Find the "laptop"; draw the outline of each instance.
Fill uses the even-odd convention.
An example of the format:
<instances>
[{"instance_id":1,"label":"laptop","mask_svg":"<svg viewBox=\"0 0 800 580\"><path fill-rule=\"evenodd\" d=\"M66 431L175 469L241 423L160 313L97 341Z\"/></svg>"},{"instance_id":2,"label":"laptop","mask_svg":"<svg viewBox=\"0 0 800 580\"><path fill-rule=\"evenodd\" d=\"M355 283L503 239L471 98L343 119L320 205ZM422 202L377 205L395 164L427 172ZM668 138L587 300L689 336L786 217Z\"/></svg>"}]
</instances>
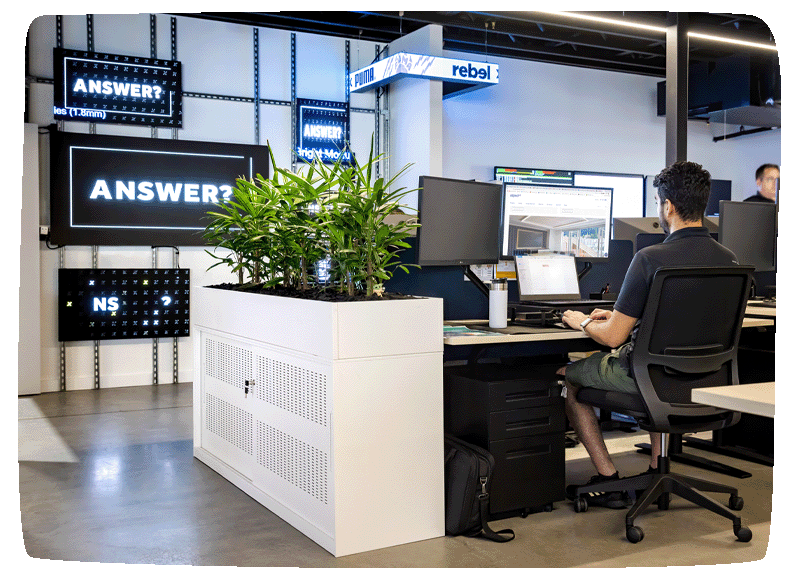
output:
<instances>
[{"instance_id":1,"label":"laptop","mask_svg":"<svg viewBox=\"0 0 800 580\"><path fill-rule=\"evenodd\" d=\"M614 300L581 299L578 279L574 256L562 254L537 253L519 256L515 256L515 266L519 289L519 302L559 309L582 307L610 307L614 305Z\"/></svg>"}]
</instances>

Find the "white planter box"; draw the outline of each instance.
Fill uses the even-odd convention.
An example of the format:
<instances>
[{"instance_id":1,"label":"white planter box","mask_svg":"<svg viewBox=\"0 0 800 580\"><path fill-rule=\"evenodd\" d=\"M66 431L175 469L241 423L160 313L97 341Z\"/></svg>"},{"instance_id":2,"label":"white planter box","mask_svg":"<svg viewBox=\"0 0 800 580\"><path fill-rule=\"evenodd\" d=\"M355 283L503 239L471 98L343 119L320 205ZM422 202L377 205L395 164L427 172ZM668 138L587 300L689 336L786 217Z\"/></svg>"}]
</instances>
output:
<instances>
[{"instance_id":1,"label":"white planter box","mask_svg":"<svg viewBox=\"0 0 800 580\"><path fill-rule=\"evenodd\" d=\"M194 455L337 557L444 535L443 415L442 402L442 300L437 298L335 303L266 296L201 287L194 289Z\"/></svg>"}]
</instances>

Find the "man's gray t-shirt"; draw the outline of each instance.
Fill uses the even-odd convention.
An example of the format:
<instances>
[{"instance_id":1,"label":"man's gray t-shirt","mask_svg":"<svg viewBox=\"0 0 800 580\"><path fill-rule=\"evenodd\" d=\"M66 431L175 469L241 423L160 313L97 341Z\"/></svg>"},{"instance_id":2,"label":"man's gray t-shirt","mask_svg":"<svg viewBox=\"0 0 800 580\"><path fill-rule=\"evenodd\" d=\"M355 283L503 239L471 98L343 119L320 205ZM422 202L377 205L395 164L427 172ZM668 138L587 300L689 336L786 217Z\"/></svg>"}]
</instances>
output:
<instances>
[{"instance_id":1,"label":"man's gray t-shirt","mask_svg":"<svg viewBox=\"0 0 800 580\"><path fill-rule=\"evenodd\" d=\"M667 236L663 243L647 247L636 253L628 269L613 309L639 320L643 313L656 270L662 267L705 266L728 266L738 264L736 255L713 239L705 227L692 227L678 230ZM631 335L631 343L622 347L619 353L620 367L630 372L629 356L638 331L638 320Z\"/></svg>"}]
</instances>

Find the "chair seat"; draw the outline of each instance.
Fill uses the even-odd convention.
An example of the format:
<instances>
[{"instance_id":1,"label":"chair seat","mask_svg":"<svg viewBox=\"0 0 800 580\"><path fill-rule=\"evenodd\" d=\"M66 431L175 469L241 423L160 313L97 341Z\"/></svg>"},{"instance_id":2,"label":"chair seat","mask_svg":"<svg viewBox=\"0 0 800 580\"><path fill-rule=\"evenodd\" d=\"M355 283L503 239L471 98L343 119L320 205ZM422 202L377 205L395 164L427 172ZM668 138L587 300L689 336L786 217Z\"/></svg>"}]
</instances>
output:
<instances>
[{"instance_id":1,"label":"chair seat","mask_svg":"<svg viewBox=\"0 0 800 580\"><path fill-rule=\"evenodd\" d=\"M602 409L616 411L622 413L626 411L632 416L647 417L647 412L643 399L638 395L596 389L589 387L584 387L577 391L576 397L579 401Z\"/></svg>"}]
</instances>

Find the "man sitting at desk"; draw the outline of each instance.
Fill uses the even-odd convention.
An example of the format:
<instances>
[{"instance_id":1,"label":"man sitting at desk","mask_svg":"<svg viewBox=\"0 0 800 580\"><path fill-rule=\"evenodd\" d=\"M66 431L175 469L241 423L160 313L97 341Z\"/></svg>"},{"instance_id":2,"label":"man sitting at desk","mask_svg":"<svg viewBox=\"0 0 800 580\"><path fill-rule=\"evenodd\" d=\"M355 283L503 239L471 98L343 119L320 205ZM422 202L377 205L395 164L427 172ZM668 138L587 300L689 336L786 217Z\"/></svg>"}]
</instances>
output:
<instances>
[{"instance_id":1,"label":"man sitting at desk","mask_svg":"<svg viewBox=\"0 0 800 580\"><path fill-rule=\"evenodd\" d=\"M639 393L638 389L631 375L629 357L656 270L661 267L698 266L717 266L737 264L735 255L713 239L701 222L710 192L710 174L697 163L679 161L664 169L654 180L660 223L667 236L663 243L644 248L635 255L628 269L613 311L597 309L590 315L575 311L564 311L562 321L576 330L582 330L598 343L614 348L619 347L630 337L631 341L612 353L596 353L559 370L559 374L564 373L567 390L566 410L570 423L589 454L598 474L590 479L590 484L620 478L606 447L592 406L577 401L576 392L583 386L628 393ZM628 498L620 492L607 492L588 497L589 505L597 505L618 509L626 507ZM660 434L650 433L652 453L648 473L656 471L660 449ZM568 499L574 499L578 485L568 485L566 492Z\"/></svg>"}]
</instances>

